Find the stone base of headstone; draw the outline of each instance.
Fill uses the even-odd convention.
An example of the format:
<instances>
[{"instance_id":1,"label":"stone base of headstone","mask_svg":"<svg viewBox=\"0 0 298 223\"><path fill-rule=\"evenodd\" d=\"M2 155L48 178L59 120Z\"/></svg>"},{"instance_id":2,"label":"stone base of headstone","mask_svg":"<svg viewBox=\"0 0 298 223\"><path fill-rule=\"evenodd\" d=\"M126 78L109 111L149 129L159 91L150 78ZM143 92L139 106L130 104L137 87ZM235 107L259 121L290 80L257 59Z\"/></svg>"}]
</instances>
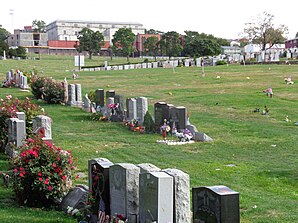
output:
<instances>
[{"instance_id":1,"label":"stone base of headstone","mask_svg":"<svg viewBox=\"0 0 298 223\"><path fill-rule=\"evenodd\" d=\"M14 149L15 148L13 144L12 146L10 143L8 143L5 148L5 154L6 154L10 157L12 158L18 156L19 152Z\"/></svg>"},{"instance_id":2,"label":"stone base of headstone","mask_svg":"<svg viewBox=\"0 0 298 223\"><path fill-rule=\"evenodd\" d=\"M208 142L212 142L213 140L213 139L204 133L200 132L196 132L194 136L195 141Z\"/></svg>"},{"instance_id":3,"label":"stone base of headstone","mask_svg":"<svg viewBox=\"0 0 298 223\"><path fill-rule=\"evenodd\" d=\"M109 119L111 120L109 121L116 122L123 122L125 119L124 115L111 115Z\"/></svg>"}]
</instances>

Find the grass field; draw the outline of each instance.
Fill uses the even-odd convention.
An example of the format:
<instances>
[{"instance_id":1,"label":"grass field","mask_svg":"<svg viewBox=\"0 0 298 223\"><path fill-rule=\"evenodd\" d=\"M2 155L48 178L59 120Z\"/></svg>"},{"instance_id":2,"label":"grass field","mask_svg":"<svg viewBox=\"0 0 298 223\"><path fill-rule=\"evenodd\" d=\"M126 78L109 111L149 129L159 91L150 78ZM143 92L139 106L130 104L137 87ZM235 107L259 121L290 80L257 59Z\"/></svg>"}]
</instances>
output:
<instances>
[{"instance_id":1,"label":"grass field","mask_svg":"<svg viewBox=\"0 0 298 223\"><path fill-rule=\"evenodd\" d=\"M69 83L80 83L84 94L97 89L113 90L127 97L149 97L149 110L152 115L154 102L163 101L179 106L185 106L190 114L190 122L215 140L211 143L198 143L181 146L169 146L157 144L155 139L161 139L161 135L142 135L128 131L118 123L94 122L89 119L89 114L79 109L61 105L49 105L39 102L53 119L52 128L54 143L66 150L70 149L77 158L78 171L87 173L87 162L89 158L104 157L114 162L151 163L161 168L179 168L190 175L191 187L218 185L225 185L240 193L240 211L242 223L289 223L298 222L298 146L297 139L298 127L293 124L298 121L298 66L278 65L262 65L242 66L238 65L205 67L206 78L201 78L201 69L196 67L167 69L146 69L114 71L80 72L78 80L71 79L74 63L72 57L42 56L41 60L13 61L0 61L0 79L4 80L6 72L11 68L31 71L34 67L45 75L61 81L66 77ZM20 207L15 203L11 190L0 185L0 216L1 222L37 222L76 222L59 212ZM31 93L13 89L0 88L0 97L10 94L23 98L27 96L32 97ZM0 172L8 168L6 155L0 155ZM252 111L256 108L263 109L265 105L270 109L268 117ZM102 64L106 58L95 58L91 61L85 60L86 65ZM262 90L272 86L274 94L273 98L266 97ZM296 84L287 86L283 79L290 75ZM87 177L76 182L87 184ZM291 122L284 121L287 114ZM116 58L111 62L120 63Z\"/></svg>"}]
</instances>

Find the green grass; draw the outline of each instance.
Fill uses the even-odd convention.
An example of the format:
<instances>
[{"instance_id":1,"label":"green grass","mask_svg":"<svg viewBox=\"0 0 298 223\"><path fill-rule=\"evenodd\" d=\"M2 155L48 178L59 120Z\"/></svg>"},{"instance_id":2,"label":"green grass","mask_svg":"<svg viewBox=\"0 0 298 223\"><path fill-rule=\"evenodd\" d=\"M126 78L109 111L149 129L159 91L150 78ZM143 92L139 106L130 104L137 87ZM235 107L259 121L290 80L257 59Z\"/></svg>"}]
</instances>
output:
<instances>
[{"instance_id":1,"label":"green grass","mask_svg":"<svg viewBox=\"0 0 298 223\"><path fill-rule=\"evenodd\" d=\"M298 222L298 155L297 138L298 126L294 126L294 121L298 121L298 66L274 65L260 65L242 66L238 65L205 67L206 78L202 78L200 68L193 67L169 69L146 69L114 71L80 72L79 79L71 80L71 72L73 68L73 57L43 57L38 61L0 61L0 78L4 79L6 71L11 68L31 70L34 66L45 75L62 81L66 75L69 83L82 83L83 94L99 88L107 90L113 89L127 97L145 96L149 98L149 110L153 115L153 104L159 100L179 106L185 106L189 112L191 123L214 139L213 143L198 143L182 146L168 146L155 143L162 136L156 135L141 135L129 131L117 123L94 122L89 119L89 115L80 109L59 105L48 105L39 102L53 119L52 127L54 143L66 150L70 149L77 158L78 171L87 173L87 161L92 158L101 157L109 158L112 162L151 163L161 168L177 168L189 173L192 187L218 185L225 185L240 193L241 223L289 223ZM66 216L57 212L24 208L15 203L12 192L4 187L0 187L1 208L0 214L1 222L11 222L11 216L24 222L60 222L70 222ZM7 89L1 88L0 97L10 94L20 97L31 96L30 92L22 92L17 89ZM270 116L265 116L252 112L255 108L263 109L266 104L270 110ZM271 86L273 88L274 98L268 98L261 91ZM5 155L1 155L0 170L6 170L8 166ZM296 83L293 85L286 85L283 80L289 74ZM86 60L86 65L96 63L106 58L95 58L91 61ZM87 184L87 177L76 182ZM286 114L292 120L288 123L284 121ZM235 164L232 168L226 164ZM115 64L120 62L114 59Z\"/></svg>"}]
</instances>

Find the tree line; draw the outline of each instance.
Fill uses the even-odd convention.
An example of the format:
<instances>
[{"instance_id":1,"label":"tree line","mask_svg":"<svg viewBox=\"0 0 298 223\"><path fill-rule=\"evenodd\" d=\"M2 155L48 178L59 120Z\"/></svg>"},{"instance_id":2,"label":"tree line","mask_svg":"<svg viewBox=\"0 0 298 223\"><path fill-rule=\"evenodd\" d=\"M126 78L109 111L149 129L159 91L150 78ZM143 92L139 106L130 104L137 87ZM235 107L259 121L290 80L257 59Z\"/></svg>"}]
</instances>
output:
<instances>
[{"instance_id":1,"label":"tree line","mask_svg":"<svg viewBox=\"0 0 298 223\"><path fill-rule=\"evenodd\" d=\"M146 30L146 34L156 34L160 34L160 39L155 35L153 35L147 38L144 43L144 51L138 52L134 45L135 39L135 35L130 28L120 28L113 36L112 43L108 50L109 50L111 57L114 55L127 57L127 60L136 53L140 53L151 56L166 56L170 57L183 56L196 57L217 55L221 53L221 46L225 46L229 45L229 41L225 39L215 37L212 35L203 33L199 33L195 31L185 31L185 35L181 35L173 30L165 33L152 29ZM243 45L248 43L259 44L263 51L278 43L282 43L286 40L285 36L288 30L285 25L281 25L276 29L274 25L274 16L266 12L263 12L251 21L246 23L242 35L244 41ZM74 46L80 53L84 51L88 52L90 60L92 55L100 53L101 49L105 44L103 34L98 31L94 31L86 27L79 32L77 38L78 40ZM0 55L3 55L4 49L10 56L17 56L25 51L21 46L17 52L17 49L10 49L5 41L10 33L3 28L0 28ZM41 20L34 20L32 24L33 30L37 32L45 32L45 22ZM296 39L298 36L297 32Z\"/></svg>"}]
</instances>

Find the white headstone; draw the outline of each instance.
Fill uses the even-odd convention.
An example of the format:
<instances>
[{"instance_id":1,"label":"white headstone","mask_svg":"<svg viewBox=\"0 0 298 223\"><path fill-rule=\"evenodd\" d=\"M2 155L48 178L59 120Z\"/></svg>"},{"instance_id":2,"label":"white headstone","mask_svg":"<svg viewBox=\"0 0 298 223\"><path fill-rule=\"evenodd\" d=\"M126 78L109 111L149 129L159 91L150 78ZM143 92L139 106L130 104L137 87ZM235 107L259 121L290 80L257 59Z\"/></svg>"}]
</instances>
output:
<instances>
[{"instance_id":1,"label":"white headstone","mask_svg":"<svg viewBox=\"0 0 298 223\"><path fill-rule=\"evenodd\" d=\"M52 119L50 117L42 115L39 115L32 119L33 123L33 132L36 133L40 132L40 130L43 130L44 134L44 135L43 139L50 140L52 139L51 125Z\"/></svg>"},{"instance_id":2,"label":"white headstone","mask_svg":"<svg viewBox=\"0 0 298 223\"><path fill-rule=\"evenodd\" d=\"M163 223L174 223L173 219L174 215L173 210L174 203L173 194L173 177L164 172L152 172L148 173L144 173L140 174L140 223L154 222Z\"/></svg>"}]
</instances>

